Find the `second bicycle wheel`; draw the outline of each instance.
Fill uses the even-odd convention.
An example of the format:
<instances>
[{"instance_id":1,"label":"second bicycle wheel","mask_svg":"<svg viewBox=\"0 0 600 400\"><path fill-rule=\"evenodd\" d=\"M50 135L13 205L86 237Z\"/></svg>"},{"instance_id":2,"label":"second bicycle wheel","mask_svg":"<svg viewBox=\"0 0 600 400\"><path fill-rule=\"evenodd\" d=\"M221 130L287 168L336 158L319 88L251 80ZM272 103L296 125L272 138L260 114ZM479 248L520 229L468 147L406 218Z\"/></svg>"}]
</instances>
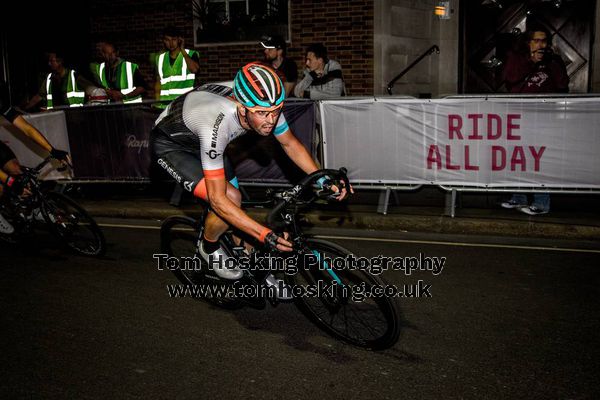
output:
<instances>
[{"instance_id":1,"label":"second bicycle wheel","mask_svg":"<svg viewBox=\"0 0 600 400\"><path fill-rule=\"evenodd\" d=\"M59 193L53 192L49 192L44 197L41 209L43 217L49 225L52 232L56 234L72 250L82 255L91 256L100 256L104 254L106 249L106 243L103 233L94 220L84 209L71 199Z\"/></svg>"},{"instance_id":2,"label":"second bicycle wheel","mask_svg":"<svg viewBox=\"0 0 600 400\"><path fill-rule=\"evenodd\" d=\"M308 287L317 287L320 280L322 285L335 284L332 289L323 291L317 296L310 296L296 297L296 304L303 313L317 325L335 337L354 345L374 350L381 350L391 347L399 340L401 321L399 307L396 299L385 297L366 297L360 301L356 301L352 293L358 286L368 290L375 285L383 287L385 283L382 279L362 271L345 268L337 268L331 272L331 268L327 261L337 259L346 260L350 252L342 247L328 241L316 239L308 239L307 244L312 256L316 257L318 265L311 265L307 270L303 266L299 268L298 273L290 278L292 284Z\"/></svg>"}]
</instances>

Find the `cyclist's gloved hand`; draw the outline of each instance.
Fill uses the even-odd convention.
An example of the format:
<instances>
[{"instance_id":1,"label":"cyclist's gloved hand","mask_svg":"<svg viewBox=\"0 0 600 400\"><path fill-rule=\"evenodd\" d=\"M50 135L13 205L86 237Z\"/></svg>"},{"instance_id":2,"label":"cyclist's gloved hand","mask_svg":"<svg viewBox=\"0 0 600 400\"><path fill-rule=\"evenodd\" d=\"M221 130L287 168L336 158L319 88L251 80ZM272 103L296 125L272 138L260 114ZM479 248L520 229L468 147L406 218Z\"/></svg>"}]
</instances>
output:
<instances>
[{"instance_id":1,"label":"cyclist's gloved hand","mask_svg":"<svg viewBox=\"0 0 600 400\"><path fill-rule=\"evenodd\" d=\"M330 199L336 199L340 194L339 189L334 184L334 180L330 176L326 175L316 181L319 188L317 192L317 196L325 196Z\"/></svg>"},{"instance_id":2,"label":"cyclist's gloved hand","mask_svg":"<svg viewBox=\"0 0 600 400\"><path fill-rule=\"evenodd\" d=\"M25 187L25 185L21 177L18 176L12 177L13 176L9 177L5 183L5 187L13 194L17 196L19 196L23 194Z\"/></svg>"},{"instance_id":3,"label":"cyclist's gloved hand","mask_svg":"<svg viewBox=\"0 0 600 400\"><path fill-rule=\"evenodd\" d=\"M50 152L50 154L53 158L57 160L62 161L68 162L68 152L54 148L52 148Z\"/></svg>"},{"instance_id":4,"label":"cyclist's gloved hand","mask_svg":"<svg viewBox=\"0 0 600 400\"><path fill-rule=\"evenodd\" d=\"M325 189L329 189L332 185L333 184L333 180L330 176L326 175L325 175L316 181L317 184L321 190Z\"/></svg>"},{"instance_id":5,"label":"cyclist's gloved hand","mask_svg":"<svg viewBox=\"0 0 600 400\"><path fill-rule=\"evenodd\" d=\"M292 245L293 246L290 242L286 240L288 236L284 233L283 237L278 235L272 231L268 231L264 237L263 243L271 250L288 251L293 251Z\"/></svg>"}]
</instances>

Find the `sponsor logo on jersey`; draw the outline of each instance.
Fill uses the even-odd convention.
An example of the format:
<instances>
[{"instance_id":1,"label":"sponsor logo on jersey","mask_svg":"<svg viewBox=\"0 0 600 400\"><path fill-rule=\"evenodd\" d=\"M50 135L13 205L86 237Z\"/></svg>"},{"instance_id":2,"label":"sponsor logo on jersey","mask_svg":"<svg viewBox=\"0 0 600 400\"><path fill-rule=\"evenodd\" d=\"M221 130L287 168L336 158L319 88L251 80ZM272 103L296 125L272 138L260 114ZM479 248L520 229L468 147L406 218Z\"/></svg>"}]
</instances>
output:
<instances>
[{"instance_id":1,"label":"sponsor logo on jersey","mask_svg":"<svg viewBox=\"0 0 600 400\"><path fill-rule=\"evenodd\" d=\"M205 153L206 154L210 157L210 158L214 160L215 159L222 154L220 152L219 154L216 150L212 149Z\"/></svg>"},{"instance_id":2,"label":"sponsor logo on jersey","mask_svg":"<svg viewBox=\"0 0 600 400\"><path fill-rule=\"evenodd\" d=\"M213 131L211 139L211 148L216 148L217 144L218 130L224 118L224 113L220 112L213 126Z\"/></svg>"},{"instance_id":3,"label":"sponsor logo on jersey","mask_svg":"<svg viewBox=\"0 0 600 400\"><path fill-rule=\"evenodd\" d=\"M182 178L166 161L161 158L156 162L164 169L179 183L183 182L182 181Z\"/></svg>"},{"instance_id":4,"label":"sponsor logo on jersey","mask_svg":"<svg viewBox=\"0 0 600 400\"><path fill-rule=\"evenodd\" d=\"M195 185L193 184L196 182L192 181L185 181L183 185L185 189L189 192L192 192Z\"/></svg>"}]
</instances>

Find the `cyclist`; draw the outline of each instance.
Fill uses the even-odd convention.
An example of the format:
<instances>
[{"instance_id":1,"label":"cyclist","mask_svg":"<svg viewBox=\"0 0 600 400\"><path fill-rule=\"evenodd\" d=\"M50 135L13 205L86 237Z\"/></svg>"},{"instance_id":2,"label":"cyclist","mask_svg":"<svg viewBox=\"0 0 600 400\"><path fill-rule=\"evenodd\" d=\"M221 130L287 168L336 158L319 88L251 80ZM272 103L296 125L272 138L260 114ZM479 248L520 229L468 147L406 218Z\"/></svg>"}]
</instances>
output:
<instances>
[{"instance_id":1,"label":"cyclist","mask_svg":"<svg viewBox=\"0 0 600 400\"><path fill-rule=\"evenodd\" d=\"M229 258L218 243L219 237L232 225L269 246L280 251L292 251L292 245L287 239L287 233L281 236L250 218L241 208L241 196L232 167L224 155L227 143L252 129L262 136L274 135L290 159L306 173L311 173L319 168L303 145L294 136L281 112L285 96L284 87L276 72L271 68L254 61L242 67L235 76L233 88L215 85L206 85L179 97L171 103L158 118L151 135L156 162L188 191L208 202L210 206L199 247L200 255L208 262L210 256L219 257L223 260ZM222 278L235 280L242 277L243 273L239 268L227 269L222 264L212 269ZM346 189L333 187L339 201L347 195Z\"/></svg>"},{"instance_id":2,"label":"cyclist","mask_svg":"<svg viewBox=\"0 0 600 400\"><path fill-rule=\"evenodd\" d=\"M40 147L49 152L51 156L65 163L70 163L70 158L67 152L56 149L50 144L43 134L25 120L21 114L13 108L8 106L8 102L4 101L0 98L0 114L15 126L21 130L25 135L37 143ZM6 189L17 195L27 194L28 192L18 177L22 174L20 165L16 157L9 147L4 143L0 141L0 198ZM6 234L10 234L14 232L14 228L0 213L0 233Z\"/></svg>"}]
</instances>

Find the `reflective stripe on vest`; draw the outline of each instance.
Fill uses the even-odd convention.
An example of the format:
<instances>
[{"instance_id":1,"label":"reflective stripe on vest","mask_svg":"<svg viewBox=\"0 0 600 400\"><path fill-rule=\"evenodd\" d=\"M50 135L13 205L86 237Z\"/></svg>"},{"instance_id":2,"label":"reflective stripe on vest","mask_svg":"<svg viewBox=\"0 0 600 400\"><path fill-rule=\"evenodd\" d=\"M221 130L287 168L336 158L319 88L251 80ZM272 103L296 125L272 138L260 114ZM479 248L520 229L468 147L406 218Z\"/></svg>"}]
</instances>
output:
<instances>
[{"instance_id":1,"label":"reflective stripe on vest","mask_svg":"<svg viewBox=\"0 0 600 400\"><path fill-rule=\"evenodd\" d=\"M80 90L77 84L74 70L66 70L67 76L67 93L66 91L67 102L70 107L82 106L84 102L85 92ZM52 72L47 77L46 82L47 104L47 109L53 109L53 96L51 90L51 80Z\"/></svg>"},{"instance_id":2,"label":"reflective stripe on vest","mask_svg":"<svg viewBox=\"0 0 600 400\"><path fill-rule=\"evenodd\" d=\"M70 74L70 80L68 85L67 98L70 106L82 106L84 102L85 92L78 90L78 88L75 75L75 71L71 69Z\"/></svg>"},{"instance_id":3,"label":"reflective stripe on vest","mask_svg":"<svg viewBox=\"0 0 600 400\"><path fill-rule=\"evenodd\" d=\"M117 67L117 78L118 88L123 95L126 96L131 93L137 88L134 86L133 77L134 73L138 65L127 61L122 61ZM110 88L106 79L105 62L99 64L98 73L102 84L106 89ZM132 98L123 99L123 103L137 103L142 102L142 97L139 95ZM123 64L125 67L125 71L123 71Z\"/></svg>"},{"instance_id":4,"label":"reflective stripe on vest","mask_svg":"<svg viewBox=\"0 0 600 400\"><path fill-rule=\"evenodd\" d=\"M188 67L182 54L180 53L175 60L174 64L171 66L168 57L169 52L165 52L159 55L157 66L161 87L159 100L164 101L172 101L180 95L187 93L193 89L195 80L195 73L188 73ZM185 49L186 53L190 56L192 55L192 50Z\"/></svg>"}]
</instances>

